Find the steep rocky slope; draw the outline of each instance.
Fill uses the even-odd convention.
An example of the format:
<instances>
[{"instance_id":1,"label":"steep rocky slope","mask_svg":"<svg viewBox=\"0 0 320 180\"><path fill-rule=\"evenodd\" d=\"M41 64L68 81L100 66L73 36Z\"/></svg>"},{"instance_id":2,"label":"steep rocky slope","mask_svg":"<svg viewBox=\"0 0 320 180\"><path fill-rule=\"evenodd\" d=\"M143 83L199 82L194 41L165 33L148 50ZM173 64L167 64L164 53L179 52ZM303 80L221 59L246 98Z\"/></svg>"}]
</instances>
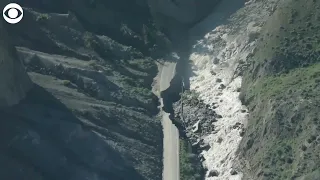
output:
<instances>
[{"instance_id":1,"label":"steep rocky slope","mask_svg":"<svg viewBox=\"0 0 320 180\"><path fill-rule=\"evenodd\" d=\"M242 138L248 114L247 108L243 106L239 98L241 88L242 78L241 74L248 55L253 51L256 44L256 40L262 25L269 17L278 1L250 1L246 3L234 0L235 1L224 1L217 5L210 16L189 31L191 42L193 42L189 58L192 71L186 75L190 80L191 99L196 100L182 100L183 104L187 103L186 108L184 112L188 133L195 148L200 149L200 155L204 168L207 170L205 179L211 180L216 179L222 180L229 179L239 180L243 178L242 168L237 168L239 157L236 152ZM191 115L196 112L197 116ZM234 5L230 7L230 2ZM209 29L209 33L205 32Z\"/></svg>"},{"instance_id":2,"label":"steep rocky slope","mask_svg":"<svg viewBox=\"0 0 320 180\"><path fill-rule=\"evenodd\" d=\"M35 0L33 1L16 1L25 8L23 21L13 25L6 24L6 29L12 39L8 40L1 23L1 42L0 46L5 66L1 66L1 76L7 79L1 79L1 103L6 106L14 104L17 105L1 108L0 145L0 179L64 179L68 180L101 179L119 180L124 179L145 179L160 180L162 171L162 131L160 120L155 116L158 112L158 99L150 90L157 71L156 61L172 50L173 46L167 35L174 41L185 38L186 27L204 17L217 1L204 0L200 2L192 1L185 3L170 1L160 7L154 5L152 1L138 0L121 0L117 1L103 0L74 0L64 1L60 0L50 1ZM34 84L24 100L16 104L32 86L31 79ZM193 4L197 6L194 13L189 15L187 11L194 8ZM10 44L16 47L17 53L11 53L13 48ZM7 86L7 81L17 85ZM24 67L19 64L19 60L23 61ZM2 6L8 1L2 0ZM165 7L173 7L170 11ZM174 23L160 23L169 21Z\"/></svg>"},{"instance_id":3,"label":"steep rocky slope","mask_svg":"<svg viewBox=\"0 0 320 180\"><path fill-rule=\"evenodd\" d=\"M221 1L196 1L94 0L47 1L36 0L32 1L18 1L25 9L24 19L13 27L0 21L0 71L1 75L0 96L0 106L17 105L1 108L0 143L0 179L64 179L68 180L101 179L144 179L161 180L162 162L162 133L160 121L156 116L158 112L158 99L150 90L157 71L156 61L174 49L178 52L180 59L174 85L167 92L169 101L176 100L181 87L181 74L188 90L179 102L174 104L176 117L174 122L180 127L182 137L188 137L197 153L206 172L205 180L273 179L320 180L319 133L319 91L319 56L320 3L315 0L252 0L244 2L239 0ZM32 86L23 65L34 84L24 100L17 104ZM212 8L214 12L207 18L203 19ZM202 21L191 29L187 29L198 21ZM10 44L16 45L16 53ZM198 170L195 179L200 178ZM183 115L185 122L179 121ZM183 114L180 105L184 104ZM186 164L186 168L194 167Z\"/></svg>"},{"instance_id":4,"label":"steep rocky slope","mask_svg":"<svg viewBox=\"0 0 320 180\"><path fill-rule=\"evenodd\" d=\"M245 179L277 179L319 179L319 104L319 40L319 1L253 0L242 4L237 1L224 1L218 4L210 16L190 30L190 38L196 40L191 48L190 63L193 70L185 78L190 80L190 93L185 94L188 98L184 98L176 104L177 119L181 118L181 103L184 103L184 117L187 134L196 149L200 151L200 157L207 172L206 179Z\"/></svg>"},{"instance_id":5,"label":"steep rocky slope","mask_svg":"<svg viewBox=\"0 0 320 180\"><path fill-rule=\"evenodd\" d=\"M170 47L170 43L160 31L155 27L146 2L125 1L116 3L109 1L21 1L20 5L24 6L24 19L17 25L7 25L8 30L13 38L12 42L17 48L18 56L7 59L10 63L16 63L19 57L24 63L29 76L35 85L22 102L12 107L1 109L0 172L0 179L64 179L68 180L95 179L161 179L162 167L162 130L160 122L156 117L158 101L155 95L151 94L151 84L156 73L157 69L154 58L165 53ZM28 87L18 76L8 80L20 85L24 88ZM9 42L1 30L1 48ZM8 65L5 70L17 69L21 67ZM27 74L19 73L23 78L28 79ZM7 93L5 97L12 96ZM18 97L23 95L22 91Z\"/></svg>"},{"instance_id":6,"label":"steep rocky slope","mask_svg":"<svg viewBox=\"0 0 320 180\"><path fill-rule=\"evenodd\" d=\"M320 35L320 3L317 1L302 1L284 1L278 6L276 11L263 27L257 48L248 61L250 65L244 76L244 80L242 85L243 91L241 96L242 102L248 106L250 113L247 130L240 147L239 152L247 161L245 179L308 179L313 180L320 178L320 150L319 146L320 142L320 112Z\"/></svg>"}]
</instances>

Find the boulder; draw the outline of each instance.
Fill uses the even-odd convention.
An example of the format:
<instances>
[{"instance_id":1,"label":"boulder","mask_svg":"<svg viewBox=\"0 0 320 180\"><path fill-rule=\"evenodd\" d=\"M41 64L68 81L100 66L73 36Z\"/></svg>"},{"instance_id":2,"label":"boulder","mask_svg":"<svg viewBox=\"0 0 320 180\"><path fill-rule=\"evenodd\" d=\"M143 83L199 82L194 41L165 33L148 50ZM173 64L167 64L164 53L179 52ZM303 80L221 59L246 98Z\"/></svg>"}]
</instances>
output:
<instances>
[{"instance_id":1,"label":"boulder","mask_svg":"<svg viewBox=\"0 0 320 180\"><path fill-rule=\"evenodd\" d=\"M219 172L216 170L210 170L209 175L208 173L208 177L215 177L219 176Z\"/></svg>"},{"instance_id":2,"label":"boulder","mask_svg":"<svg viewBox=\"0 0 320 180\"><path fill-rule=\"evenodd\" d=\"M220 84L219 89L225 89L227 87L223 84Z\"/></svg>"},{"instance_id":3,"label":"boulder","mask_svg":"<svg viewBox=\"0 0 320 180\"><path fill-rule=\"evenodd\" d=\"M207 151L212 147L207 143L204 143L203 141L199 143L201 144L200 145L199 150L204 151L202 150Z\"/></svg>"},{"instance_id":4,"label":"boulder","mask_svg":"<svg viewBox=\"0 0 320 180\"><path fill-rule=\"evenodd\" d=\"M235 170L233 168L230 172L231 175L237 175L239 173Z\"/></svg>"},{"instance_id":5,"label":"boulder","mask_svg":"<svg viewBox=\"0 0 320 180\"><path fill-rule=\"evenodd\" d=\"M218 58L214 58L213 61L214 64L219 64L219 60L220 61Z\"/></svg>"}]
</instances>

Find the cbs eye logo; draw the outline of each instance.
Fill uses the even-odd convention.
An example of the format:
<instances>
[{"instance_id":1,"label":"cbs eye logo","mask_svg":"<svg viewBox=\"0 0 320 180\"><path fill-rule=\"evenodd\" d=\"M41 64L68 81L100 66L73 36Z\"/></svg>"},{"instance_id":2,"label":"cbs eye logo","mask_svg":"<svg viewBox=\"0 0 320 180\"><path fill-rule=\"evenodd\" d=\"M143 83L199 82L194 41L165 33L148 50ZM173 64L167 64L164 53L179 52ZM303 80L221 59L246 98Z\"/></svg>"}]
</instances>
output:
<instances>
[{"instance_id":1,"label":"cbs eye logo","mask_svg":"<svg viewBox=\"0 0 320 180\"><path fill-rule=\"evenodd\" d=\"M7 22L11 24L15 24L21 21L23 17L23 10L21 6L15 3L11 3L7 5L6 5L3 10L3 17L5 20Z\"/></svg>"}]
</instances>

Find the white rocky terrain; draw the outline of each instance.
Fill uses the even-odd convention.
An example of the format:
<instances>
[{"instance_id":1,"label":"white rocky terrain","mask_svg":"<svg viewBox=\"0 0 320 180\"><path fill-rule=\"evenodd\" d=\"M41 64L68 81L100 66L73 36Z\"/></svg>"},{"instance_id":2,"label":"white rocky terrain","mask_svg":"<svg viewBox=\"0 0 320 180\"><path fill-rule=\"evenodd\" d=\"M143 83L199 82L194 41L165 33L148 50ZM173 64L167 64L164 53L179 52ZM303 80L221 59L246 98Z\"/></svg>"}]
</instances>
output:
<instances>
[{"instance_id":1,"label":"white rocky terrain","mask_svg":"<svg viewBox=\"0 0 320 180\"><path fill-rule=\"evenodd\" d=\"M212 28L213 30L200 39L193 47L190 57L194 74L190 79L190 90L195 90L204 103L209 105L214 109L216 113L222 116L219 120L213 123L215 129L211 134L202 137L204 142L210 144L210 149L202 152L204 159L203 165L208 169L206 176L206 180L237 180L242 179L241 171L232 173L232 169L237 165L237 158L236 151L239 145L241 138L241 132L245 129L247 113L246 107L242 105L239 99L240 89L242 80L241 75L241 65L244 65L248 55L255 49L256 38L259 33L261 27L275 9L278 2L277 0L259 0L246 2L238 11L236 5L240 5L238 1L231 0L229 1L224 1L217 6L213 14L190 31L191 38L201 30ZM230 3L236 6L230 8ZM238 128L233 128L235 124Z\"/></svg>"}]
</instances>

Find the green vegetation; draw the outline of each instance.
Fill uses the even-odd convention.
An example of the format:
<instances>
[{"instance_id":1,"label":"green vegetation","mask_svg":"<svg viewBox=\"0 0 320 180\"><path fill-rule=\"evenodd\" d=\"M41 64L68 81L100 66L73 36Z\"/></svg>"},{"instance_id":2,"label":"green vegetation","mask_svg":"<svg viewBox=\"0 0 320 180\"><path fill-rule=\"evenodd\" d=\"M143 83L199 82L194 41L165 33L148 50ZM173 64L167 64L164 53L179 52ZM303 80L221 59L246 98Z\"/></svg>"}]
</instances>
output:
<instances>
[{"instance_id":1,"label":"green vegetation","mask_svg":"<svg viewBox=\"0 0 320 180\"><path fill-rule=\"evenodd\" d=\"M244 167L245 171L245 178L250 177L258 180L262 179L271 180L293 179L308 178L319 179L320 156L319 141L315 140L319 137L320 125L319 114L320 104L320 20L320 2L316 1L291 0L283 3L268 21L263 28L257 50L248 60L250 65L244 75L240 98L248 107L250 111L249 123L242 141L240 151L250 166Z\"/></svg>"},{"instance_id":2,"label":"green vegetation","mask_svg":"<svg viewBox=\"0 0 320 180\"><path fill-rule=\"evenodd\" d=\"M125 76L124 75L121 79L122 82L130 86L137 86L137 84L139 81L138 82L135 80L129 77Z\"/></svg>"},{"instance_id":3,"label":"green vegetation","mask_svg":"<svg viewBox=\"0 0 320 180\"><path fill-rule=\"evenodd\" d=\"M286 74L266 76L258 80L257 83L253 84L249 90L246 93L248 99L253 99L250 97L255 97L259 96L260 100L266 100L273 97L281 97L288 96L296 92L300 92L304 99L305 98L309 97L314 97L317 93L313 91L318 86L318 82L320 82L320 63L306 67L298 68L293 70Z\"/></svg>"},{"instance_id":4,"label":"green vegetation","mask_svg":"<svg viewBox=\"0 0 320 180\"><path fill-rule=\"evenodd\" d=\"M149 89L142 87L131 87L131 88L130 90L133 95L137 95L145 97L147 97L151 98L153 95L152 91Z\"/></svg>"},{"instance_id":5,"label":"green vegetation","mask_svg":"<svg viewBox=\"0 0 320 180\"><path fill-rule=\"evenodd\" d=\"M194 90L186 90L181 94L181 98L184 99L192 99L197 100L199 96L199 93Z\"/></svg>"},{"instance_id":6,"label":"green vegetation","mask_svg":"<svg viewBox=\"0 0 320 180\"><path fill-rule=\"evenodd\" d=\"M195 105L199 103L200 102L199 97L199 93L193 90L189 91L190 90L188 90L184 91L181 95L180 93L181 97L181 100L184 101L188 102L190 104Z\"/></svg>"},{"instance_id":7,"label":"green vegetation","mask_svg":"<svg viewBox=\"0 0 320 180\"><path fill-rule=\"evenodd\" d=\"M68 80L63 80L62 83L63 85L67 86L71 84L72 83Z\"/></svg>"},{"instance_id":8,"label":"green vegetation","mask_svg":"<svg viewBox=\"0 0 320 180\"><path fill-rule=\"evenodd\" d=\"M49 21L50 16L47 14L41 13L36 17L36 21L40 23L43 23L47 21L48 19Z\"/></svg>"},{"instance_id":9,"label":"green vegetation","mask_svg":"<svg viewBox=\"0 0 320 180\"><path fill-rule=\"evenodd\" d=\"M180 179L187 180L201 180L201 173L202 171L200 162L196 155L192 153L191 146L188 141L184 139L180 139Z\"/></svg>"},{"instance_id":10,"label":"green vegetation","mask_svg":"<svg viewBox=\"0 0 320 180\"><path fill-rule=\"evenodd\" d=\"M137 59L131 60L129 61L129 65L131 65L131 66L140 70L146 71L145 70L155 69L156 67L155 63L150 59L146 58L142 58L144 59Z\"/></svg>"},{"instance_id":11,"label":"green vegetation","mask_svg":"<svg viewBox=\"0 0 320 180\"><path fill-rule=\"evenodd\" d=\"M86 32L85 34L84 32L83 39L85 47L92 49L95 49L98 45L99 44L95 38L95 37L92 33L88 32Z\"/></svg>"},{"instance_id":12,"label":"green vegetation","mask_svg":"<svg viewBox=\"0 0 320 180\"><path fill-rule=\"evenodd\" d=\"M95 60L90 60L88 63L89 66L93 68L93 69L98 71L99 70L105 70L105 71L110 69L106 66L101 65L103 64L99 64L99 62Z\"/></svg>"}]
</instances>

